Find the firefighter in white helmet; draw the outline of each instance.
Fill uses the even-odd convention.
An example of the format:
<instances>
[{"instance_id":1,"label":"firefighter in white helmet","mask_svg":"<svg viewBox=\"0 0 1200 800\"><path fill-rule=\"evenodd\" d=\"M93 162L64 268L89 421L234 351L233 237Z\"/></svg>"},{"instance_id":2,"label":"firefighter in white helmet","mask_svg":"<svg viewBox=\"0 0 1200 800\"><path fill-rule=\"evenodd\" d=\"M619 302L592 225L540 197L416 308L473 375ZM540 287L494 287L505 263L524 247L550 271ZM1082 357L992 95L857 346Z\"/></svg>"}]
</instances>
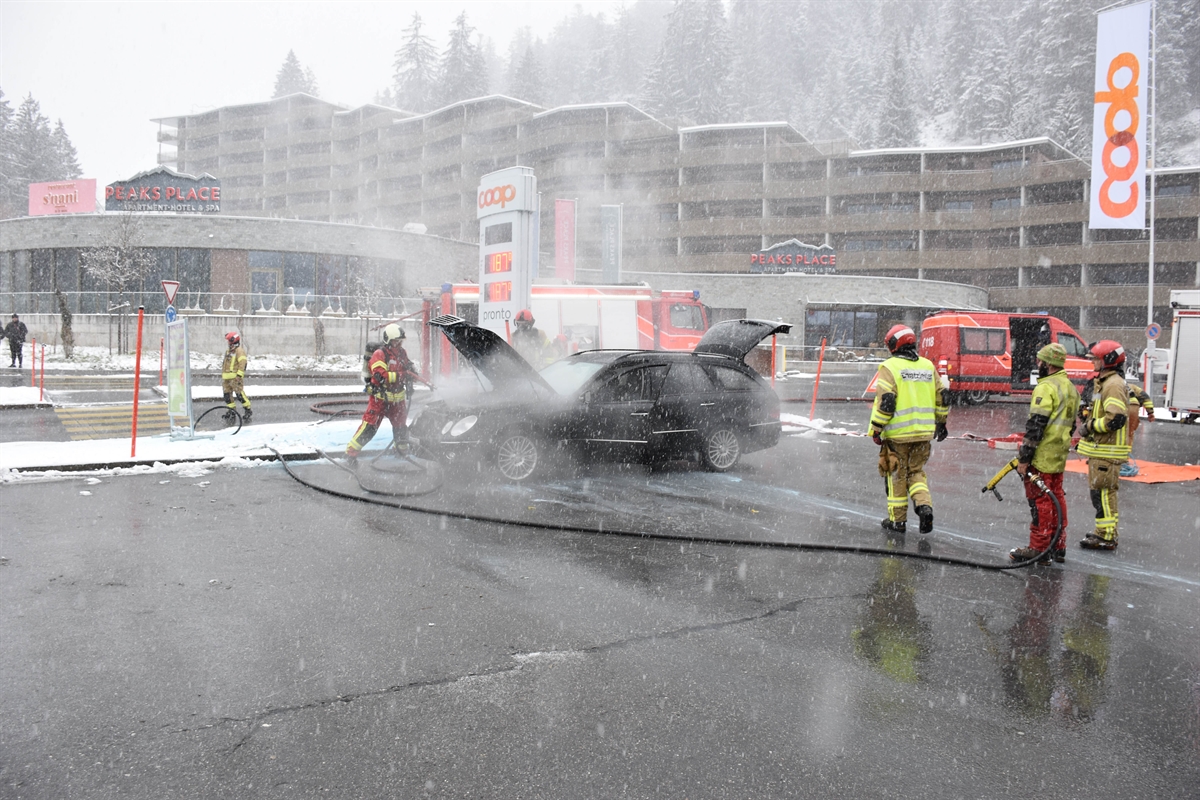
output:
<instances>
[{"instance_id":1,"label":"firefighter in white helmet","mask_svg":"<svg viewBox=\"0 0 1200 800\"><path fill-rule=\"evenodd\" d=\"M383 332L383 345L374 351L369 358L368 405L359 427L347 446L345 454L352 466L365 445L373 439L384 417L390 421L397 452L407 454L408 444L407 417L407 394L414 379L420 380L403 346L404 332L398 324L392 323L385 326Z\"/></svg>"}]
</instances>

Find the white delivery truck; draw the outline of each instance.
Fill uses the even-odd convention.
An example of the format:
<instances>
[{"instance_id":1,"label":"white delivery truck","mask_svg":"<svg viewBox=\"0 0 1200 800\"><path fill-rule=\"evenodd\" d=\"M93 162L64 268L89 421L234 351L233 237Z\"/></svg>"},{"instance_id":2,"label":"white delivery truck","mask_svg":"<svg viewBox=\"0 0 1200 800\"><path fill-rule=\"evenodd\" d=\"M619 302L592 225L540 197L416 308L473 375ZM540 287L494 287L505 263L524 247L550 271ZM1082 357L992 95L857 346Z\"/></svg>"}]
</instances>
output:
<instances>
[{"instance_id":1,"label":"white delivery truck","mask_svg":"<svg viewBox=\"0 0 1200 800\"><path fill-rule=\"evenodd\" d=\"M1172 415L1184 422L1195 422L1200 415L1200 290L1180 290L1170 292L1170 303L1173 310L1173 320L1168 365L1165 405Z\"/></svg>"}]
</instances>

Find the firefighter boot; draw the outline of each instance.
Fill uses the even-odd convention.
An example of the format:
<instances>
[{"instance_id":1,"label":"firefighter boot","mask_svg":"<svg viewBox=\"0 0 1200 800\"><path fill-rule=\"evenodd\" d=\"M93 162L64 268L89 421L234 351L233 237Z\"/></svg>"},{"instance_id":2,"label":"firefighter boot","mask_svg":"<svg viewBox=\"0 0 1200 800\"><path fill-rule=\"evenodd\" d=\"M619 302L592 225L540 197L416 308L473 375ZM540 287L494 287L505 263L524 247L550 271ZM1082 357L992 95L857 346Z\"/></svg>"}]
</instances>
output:
<instances>
[{"instance_id":1,"label":"firefighter boot","mask_svg":"<svg viewBox=\"0 0 1200 800\"><path fill-rule=\"evenodd\" d=\"M885 519L881 521L881 527L885 532L902 534L906 533L906 522L904 521L896 522L889 519Z\"/></svg>"},{"instance_id":2,"label":"firefighter boot","mask_svg":"<svg viewBox=\"0 0 1200 800\"><path fill-rule=\"evenodd\" d=\"M1087 549L1111 551L1117 549L1117 543L1115 535L1112 539L1106 539L1093 533L1088 533L1080 543L1081 548Z\"/></svg>"},{"instance_id":3,"label":"firefighter boot","mask_svg":"<svg viewBox=\"0 0 1200 800\"><path fill-rule=\"evenodd\" d=\"M915 507L915 510L918 515L920 523L919 530L920 534L927 534L933 531L933 511L931 506L927 505L920 505Z\"/></svg>"},{"instance_id":4,"label":"firefighter boot","mask_svg":"<svg viewBox=\"0 0 1200 800\"><path fill-rule=\"evenodd\" d=\"M1009 551L1009 556L1012 561L1028 561L1037 558L1040 563L1047 563L1051 557L1049 553L1043 554L1038 558L1041 551L1032 547L1018 547Z\"/></svg>"},{"instance_id":5,"label":"firefighter boot","mask_svg":"<svg viewBox=\"0 0 1200 800\"><path fill-rule=\"evenodd\" d=\"M248 407L244 407L243 412L243 421L247 423L250 422L252 415L252 410Z\"/></svg>"}]
</instances>

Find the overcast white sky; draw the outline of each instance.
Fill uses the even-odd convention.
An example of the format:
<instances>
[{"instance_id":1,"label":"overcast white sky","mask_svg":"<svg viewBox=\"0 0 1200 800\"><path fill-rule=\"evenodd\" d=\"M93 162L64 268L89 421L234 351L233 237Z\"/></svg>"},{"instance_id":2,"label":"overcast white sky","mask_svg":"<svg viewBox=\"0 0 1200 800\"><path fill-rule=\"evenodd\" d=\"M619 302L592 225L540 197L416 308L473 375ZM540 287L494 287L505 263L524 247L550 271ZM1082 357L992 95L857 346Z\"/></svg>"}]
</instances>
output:
<instances>
[{"instance_id":1,"label":"overcast white sky","mask_svg":"<svg viewBox=\"0 0 1200 800\"><path fill-rule=\"evenodd\" d=\"M464 9L475 30L491 38L502 56L514 31L527 25L544 38L577 4L590 12L619 9L620 2L606 0L510 2L475 0L452 2L217 2L71 2L0 0L0 86L14 110L30 92L52 123L61 118L78 152L85 177L94 178L102 186L155 166L158 148L153 118L201 112L218 106L263 101L272 95L275 76L291 48L303 66L313 69L323 99L353 107L371 102L376 92L390 84L394 54L415 10L420 13L437 48L443 49L454 18Z\"/></svg>"}]
</instances>

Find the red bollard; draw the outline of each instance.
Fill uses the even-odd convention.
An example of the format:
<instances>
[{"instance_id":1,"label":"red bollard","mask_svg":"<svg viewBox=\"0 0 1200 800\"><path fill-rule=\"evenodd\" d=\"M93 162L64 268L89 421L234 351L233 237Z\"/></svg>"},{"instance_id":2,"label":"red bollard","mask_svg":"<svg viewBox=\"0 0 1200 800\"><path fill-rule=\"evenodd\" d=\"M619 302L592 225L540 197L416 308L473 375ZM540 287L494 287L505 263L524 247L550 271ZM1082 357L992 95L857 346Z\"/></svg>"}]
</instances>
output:
<instances>
[{"instance_id":1,"label":"red bollard","mask_svg":"<svg viewBox=\"0 0 1200 800\"><path fill-rule=\"evenodd\" d=\"M810 421L815 418L815 406L817 401L821 371L827 338L823 337L822 342L815 381L812 402L810 412Z\"/></svg>"},{"instance_id":2,"label":"red bollard","mask_svg":"<svg viewBox=\"0 0 1200 800\"><path fill-rule=\"evenodd\" d=\"M140 382L140 368L143 332L144 307L140 306L139 310L135 364L135 381L132 416L131 445L131 458L136 457L136 444Z\"/></svg>"},{"instance_id":3,"label":"red bollard","mask_svg":"<svg viewBox=\"0 0 1200 800\"><path fill-rule=\"evenodd\" d=\"M44 401L44 368L45 346L43 345L41 349L40 387L39 392L39 402Z\"/></svg>"}]
</instances>

